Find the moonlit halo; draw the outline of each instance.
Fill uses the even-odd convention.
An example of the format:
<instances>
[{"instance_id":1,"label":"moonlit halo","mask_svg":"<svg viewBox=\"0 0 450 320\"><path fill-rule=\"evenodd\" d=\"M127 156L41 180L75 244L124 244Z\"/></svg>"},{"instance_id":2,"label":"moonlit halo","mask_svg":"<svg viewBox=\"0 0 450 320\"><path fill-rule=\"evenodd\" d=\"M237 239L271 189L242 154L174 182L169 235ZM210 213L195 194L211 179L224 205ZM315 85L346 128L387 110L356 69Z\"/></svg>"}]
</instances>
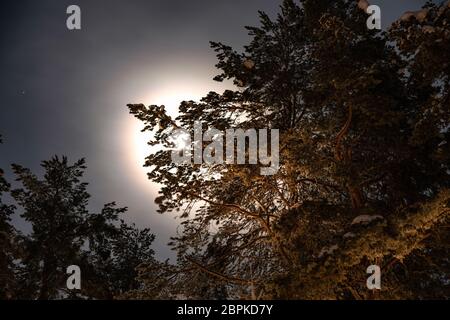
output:
<instances>
[{"instance_id":1,"label":"moonlit halo","mask_svg":"<svg viewBox=\"0 0 450 320\"><path fill-rule=\"evenodd\" d=\"M129 77L136 80L132 82L119 82L121 86L120 90L115 89L114 92L120 92L120 99L124 104L131 103L142 103L147 106L152 105L164 105L167 113L173 118L177 117L180 104L183 101L199 101L211 91L220 92L234 87L226 81L220 83L212 80L212 78L217 72L213 69L204 69L192 67L198 64L180 64L175 70L173 66L162 65L160 68L152 68L155 74L162 74L157 81L147 81L151 78L151 74L144 72L146 68L141 69L142 73L138 72ZM153 193L157 194L159 187L148 180L147 174L151 169L144 166L146 157L155 152L161 150L161 146L149 146L148 143L153 138L153 132L141 132L144 126L142 122L130 115L125 120L125 130L126 134L121 135L122 147L125 152L127 167L130 173L130 177L134 182L145 186L149 186ZM184 141L178 141L177 146L183 146Z\"/></svg>"},{"instance_id":2,"label":"moonlit halo","mask_svg":"<svg viewBox=\"0 0 450 320\"><path fill-rule=\"evenodd\" d=\"M151 104L154 105L164 105L169 115L174 119L178 114L178 108L181 102L190 100L199 101L205 93L203 88L200 87L196 88L186 86L172 89L166 88L165 90L161 90L158 95L151 95L142 99L143 103L147 106ZM145 158L153 152L161 150L161 146L149 146L148 143L152 138L152 132L141 132L143 125L139 120L135 119L134 118L132 131L133 137L133 157L132 161L145 172L148 172L148 168L142 168L145 162ZM177 150L181 150L187 147L188 141L187 136L180 134L174 141L176 151Z\"/></svg>"}]
</instances>

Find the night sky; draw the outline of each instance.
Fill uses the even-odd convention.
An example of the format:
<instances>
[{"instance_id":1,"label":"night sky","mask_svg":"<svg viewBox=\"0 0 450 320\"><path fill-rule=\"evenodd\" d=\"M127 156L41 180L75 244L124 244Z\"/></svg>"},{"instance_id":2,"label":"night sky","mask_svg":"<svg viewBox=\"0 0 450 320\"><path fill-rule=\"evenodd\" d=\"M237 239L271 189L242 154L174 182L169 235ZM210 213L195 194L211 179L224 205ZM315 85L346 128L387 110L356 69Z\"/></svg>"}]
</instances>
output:
<instances>
[{"instance_id":1,"label":"night sky","mask_svg":"<svg viewBox=\"0 0 450 320\"><path fill-rule=\"evenodd\" d=\"M262 10L273 16L278 12L279 1L273 0L75 0L7 0L0 3L0 129L4 142L0 147L0 167L4 169L9 182L13 180L9 167L10 163L18 163L40 174L39 163L55 155L67 155L71 163L85 156L88 168L85 180L90 183L89 191L92 195L91 208L99 212L104 203L115 201L120 205L130 207L126 220L142 227L150 227L157 236L154 248L160 258L174 257L166 245L170 236L174 235L179 221L170 215L158 215L153 201L159 189L148 181L142 164L146 155L145 136L140 133L140 123L128 114L127 103L164 104L173 113L181 100L199 99L211 90L221 92L231 84L214 82L216 58L209 46L209 40L219 41L240 49L249 39L243 26L258 24L257 10ZM418 10L426 0L372 0L370 4L379 4L382 10L383 26L387 25L407 10ZM72 4L80 5L82 13L82 30L70 31L66 28L66 8ZM15 216L14 222L21 229L27 232L27 225Z\"/></svg>"}]
</instances>

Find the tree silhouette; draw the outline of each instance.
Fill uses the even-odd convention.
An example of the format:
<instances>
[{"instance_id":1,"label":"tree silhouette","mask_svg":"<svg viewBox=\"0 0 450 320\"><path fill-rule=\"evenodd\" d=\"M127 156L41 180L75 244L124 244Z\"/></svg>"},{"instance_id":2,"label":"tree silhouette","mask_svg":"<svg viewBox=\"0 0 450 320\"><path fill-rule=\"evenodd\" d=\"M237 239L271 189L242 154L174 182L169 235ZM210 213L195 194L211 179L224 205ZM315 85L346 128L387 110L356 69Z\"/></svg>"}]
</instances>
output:
<instances>
[{"instance_id":1,"label":"tree silhouette","mask_svg":"<svg viewBox=\"0 0 450 320\"><path fill-rule=\"evenodd\" d=\"M128 225L121 219L121 215L126 212L128 208L117 208L115 203L106 204L100 213L89 212L88 205L90 196L87 190L87 184L81 181L86 168L84 158L70 165L66 157L54 157L50 160L41 162L45 173L41 180L28 169L18 165L13 165L13 170L22 187L11 191L11 195L22 209L21 217L31 224L32 230L31 234L22 236L22 258L15 271L19 277L16 294L20 299L43 299L84 298L111 299L125 291L135 289L137 285L134 279L137 275L135 269L139 264L153 259L153 251L150 247L154 237L148 229L137 230L134 225ZM66 286L66 267L77 264L82 270L82 291L69 291Z\"/></svg>"},{"instance_id":2,"label":"tree silhouette","mask_svg":"<svg viewBox=\"0 0 450 320\"><path fill-rule=\"evenodd\" d=\"M149 179L163 185L157 202L162 213L182 210L182 231L172 242L179 255L177 266L166 263L141 268L140 278L145 288L134 293L134 297L203 297L316 299L403 298L448 298L448 231L450 198L449 99L450 7L428 3L418 18L413 15L395 22L387 33L366 29L367 14L358 7L357 1L305 0L297 1L285 0L277 18L273 21L264 13L260 13L261 27L246 27L252 39L242 54L221 43L211 43L219 61L217 66L221 71L216 80L232 79L238 89L220 94L211 92L199 102L187 101L181 103L178 118L172 119L162 106L128 105L130 113L145 123L146 130L155 132L153 144L161 144L170 149L172 130L183 128L192 133L195 121L201 121L204 127L222 130L233 128L280 128L280 171L274 176L260 176L260 165L175 165L167 149L148 155L146 165L151 168ZM381 266L383 273L383 289L378 296L366 289L366 268L373 264Z\"/></svg>"},{"instance_id":3,"label":"tree silhouette","mask_svg":"<svg viewBox=\"0 0 450 320\"><path fill-rule=\"evenodd\" d=\"M0 169L0 300L13 299L15 295L14 289L16 285L16 277L14 273L14 266L13 262L17 255L15 243L17 239L17 232L10 222L11 221L10 217L14 211L14 207L3 203L2 199L3 197L3 193L8 192L11 187L4 177L4 173L2 169ZM0 143L2 143L1 134L0 136Z\"/></svg>"}]
</instances>

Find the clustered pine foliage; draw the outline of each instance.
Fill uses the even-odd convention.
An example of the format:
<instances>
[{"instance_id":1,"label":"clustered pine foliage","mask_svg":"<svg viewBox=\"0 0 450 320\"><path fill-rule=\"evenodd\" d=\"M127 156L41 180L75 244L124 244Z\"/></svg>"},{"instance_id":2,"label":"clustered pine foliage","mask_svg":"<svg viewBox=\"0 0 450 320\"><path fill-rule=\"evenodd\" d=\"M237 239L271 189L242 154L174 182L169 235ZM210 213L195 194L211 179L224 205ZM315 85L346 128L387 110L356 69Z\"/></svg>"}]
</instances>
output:
<instances>
[{"instance_id":1,"label":"clustered pine foliage","mask_svg":"<svg viewBox=\"0 0 450 320\"><path fill-rule=\"evenodd\" d=\"M115 203L106 204L99 214L88 209L90 195L87 191L87 184L81 181L86 168L84 158L70 165L67 158L54 157L50 160L41 162L45 173L42 180L28 169L18 165L12 165L16 179L23 187L10 190L10 186L0 174L0 299L39 299L43 300L56 299L112 299L127 291L139 288L136 269L141 263L152 261L154 253L151 247L154 238L149 229L138 229L133 225L126 224L122 217L128 208L118 208ZM68 290L66 281L69 276L66 271L70 265L78 265L81 270L81 290ZM31 227L31 232L27 234L18 231L10 224L10 217L14 214L19 214ZM1 192L8 192L19 208L1 203Z\"/></svg>"},{"instance_id":2,"label":"clustered pine foliage","mask_svg":"<svg viewBox=\"0 0 450 320\"><path fill-rule=\"evenodd\" d=\"M182 227L172 244L178 255L177 264L154 262L141 265L139 279L143 286L126 294L127 298L166 299L223 299L227 298L256 299L415 299L450 298L449 264L450 158L450 5L427 3L421 11L404 15L386 31L368 30L366 24L367 14L359 8L356 0L285 0L275 20L260 11L261 26L247 27L251 40L242 53L222 43L210 43L218 56L219 81L232 80L237 89L221 93L211 92L199 102L182 101L177 119L170 118L163 106L129 105L130 112L146 124L145 130L155 132L153 143L171 147L170 134L176 127L193 131L194 121L201 121L204 128L228 129L273 128L280 130L280 171L272 176L260 176L259 165L203 165L181 166L172 163L169 150L161 150L148 156L149 178L163 186L157 201L161 213L181 212ZM366 288L367 266L380 265L382 272L382 291L374 292Z\"/></svg>"},{"instance_id":3,"label":"clustered pine foliage","mask_svg":"<svg viewBox=\"0 0 450 320\"><path fill-rule=\"evenodd\" d=\"M0 299L2 300L12 298L10 291L15 287L13 266L14 254L15 253L14 246L16 230L14 228L11 224L11 219L10 217L13 213L14 207L3 203L2 199L4 193L9 191L10 186L3 176L4 174L3 170L0 167L0 288L4 288L0 292ZM0 144L2 141L0 135Z\"/></svg>"}]
</instances>

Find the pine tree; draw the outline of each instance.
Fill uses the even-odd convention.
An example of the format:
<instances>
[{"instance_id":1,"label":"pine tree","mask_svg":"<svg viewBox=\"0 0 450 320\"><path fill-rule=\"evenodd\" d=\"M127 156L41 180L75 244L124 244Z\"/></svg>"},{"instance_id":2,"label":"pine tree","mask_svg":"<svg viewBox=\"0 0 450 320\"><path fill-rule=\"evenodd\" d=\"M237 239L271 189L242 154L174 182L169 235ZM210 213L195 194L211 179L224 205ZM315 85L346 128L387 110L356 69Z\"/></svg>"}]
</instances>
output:
<instances>
[{"instance_id":1,"label":"pine tree","mask_svg":"<svg viewBox=\"0 0 450 320\"><path fill-rule=\"evenodd\" d=\"M14 227L12 226L10 217L14 211L14 207L6 204L2 202L3 193L8 192L11 187L4 177L4 171L0 168L0 300L11 299L15 298L15 294L14 290L16 283L16 276L14 272L14 260L17 256L17 243L16 243L18 234ZM0 143L2 142L1 135L0 137Z\"/></svg>"},{"instance_id":2,"label":"pine tree","mask_svg":"<svg viewBox=\"0 0 450 320\"><path fill-rule=\"evenodd\" d=\"M86 168L84 158L70 165L66 157L54 157L50 160L41 162L45 173L42 180L28 169L18 165L12 166L18 182L22 183L22 188L12 190L11 194L17 203L23 210L22 217L31 224L32 230L31 234L23 237L23 250L24 256L17 271L20 277L18 285L15 289L19 298L26 299L57 299L68 298L73 299L84 298L111 299L125 291L135 289L136 268L142 263L153 259L153 251L150 247L154 237L148 229L139 230L133 225L126 225L121 216L128 208L118 208L114 203L106 204L100 213L91 212L88 208L90 195L87 191L87 183L81 181ZM66 269L73 264L79 266L82 273L82 291L67 291L66 282L67 278Z\"/></svg>"},{"instance_id":3,"label":"pine tree","mask_svg":"<svg viewBox=\"0 0 450 320\"><path fill-rule=\"evenodd\" d=\"M113 204L105 206L102 215L94 218L95 221L92 226L95 231L91 233L89 237L90 249L89 255L90 269L92 281L90 287L96 294L96 296L102 299L110 299L119 298L125 293L139 288L141 284L137 281L138 273L138 267L142 264L154 263L154 252L151 246L155 237L151 234L149 229L139 229L134 225L128 225L121 218L118 223L117 211ZM98 221L111 214L115 216L106 223Z\"/></svg>"},{"instance_id":4,"label":"pine tree","mask_svg":"<svg viewBox=\"0 0 450 320\"><path fill-rule=\"evenodd\" d=\"M198 271L208 278L204 298L221 288L219 296L299 299L444 298L449 296L448 234L444 231L449 219L450 194L449 103L449 29L450 9L447 4L440 6L428 3L422 13L396 22L387 33L366 29L367 14L359 8L357 1L307 0L298 1L285 0L276 19L272 20L264 13L260 13L261 27L247 27L252 40L243 53L236 52L229 46L213 42L221 72L215 80L231 79L238 88L220 94L211 92L199 102L190 101L182 102L179 109L180 116L173 120L162 106L129 105L130 113L145 123L147 131L156 131L153 143L168 147L147 157L148 177L163 186L157 202L162 213L181 210L184 220L182 233L174 238L173 246L178 253L178 265L152 265L142 269L140 278L146 286L139 294L155 297L150 279L158 274L162 296L190 296L194 288L199 288ZM192 133L195 121L201 121L205 127L223 130L233 128L280 128L280 171L274 176L260 176L259 165L211 165L179 166L170 161L170 133L182 127ZM366 289L366 268L373 263L382 266L385 287L378 296Z\"/></svg>"}]
</instances>

